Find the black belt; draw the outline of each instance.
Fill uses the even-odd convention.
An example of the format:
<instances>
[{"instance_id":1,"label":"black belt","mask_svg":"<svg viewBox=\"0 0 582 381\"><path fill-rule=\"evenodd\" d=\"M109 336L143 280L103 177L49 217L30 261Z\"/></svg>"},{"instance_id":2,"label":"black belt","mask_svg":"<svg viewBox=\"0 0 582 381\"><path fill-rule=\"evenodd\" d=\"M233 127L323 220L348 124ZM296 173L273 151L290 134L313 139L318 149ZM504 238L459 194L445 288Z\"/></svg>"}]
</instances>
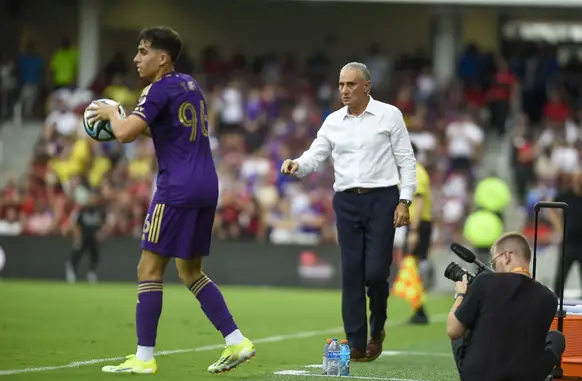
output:
<instances>
[{"instance_id":1,"label":"black belt","mask_svg":"<svg viewBox=\"0 0 582 381\"><path fill-rule=\"evenodd\" d=\"M353 188L349 188L345 190L344 191L344 192L349 193L366 194L372 192L386 189L391 187L381 187L369 188L359 187L355 187Z\"/></svg>"}]
</instances>

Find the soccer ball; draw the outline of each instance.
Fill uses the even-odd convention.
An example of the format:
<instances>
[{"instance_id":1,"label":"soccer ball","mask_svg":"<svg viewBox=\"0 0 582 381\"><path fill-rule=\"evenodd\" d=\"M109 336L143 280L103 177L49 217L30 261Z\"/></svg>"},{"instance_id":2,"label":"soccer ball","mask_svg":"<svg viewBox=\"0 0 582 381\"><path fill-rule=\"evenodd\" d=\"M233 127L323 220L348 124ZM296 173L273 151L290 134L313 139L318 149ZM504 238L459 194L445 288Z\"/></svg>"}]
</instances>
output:
<instances>
[{"instance_id":1,"label":"soccer ball","mask_svg":"<svg viewBox=\"0 0 582 381\"><path fill-rule=\"evenodd\" d=\"M115 140L115 137L111 129L110 121L98 121L90 125L89 119L93 116L93 112L89 108L94 103L92 102L85 110L83 116L83 125L86 132L92 139L103 142ZM118 103L110 99L100 99L96 101L102 102L113 105ZM121 118L127 117L125 111L120 104L118 107Z\"/></svg>"}]
</instances>

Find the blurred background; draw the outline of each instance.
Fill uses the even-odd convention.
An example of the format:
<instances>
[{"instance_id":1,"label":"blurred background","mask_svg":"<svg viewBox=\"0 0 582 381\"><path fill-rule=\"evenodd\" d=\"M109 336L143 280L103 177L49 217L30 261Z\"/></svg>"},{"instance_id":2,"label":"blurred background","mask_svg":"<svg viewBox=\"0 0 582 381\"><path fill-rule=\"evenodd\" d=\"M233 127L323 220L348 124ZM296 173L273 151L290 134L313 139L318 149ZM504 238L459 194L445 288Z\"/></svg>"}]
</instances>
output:
<instances>
[{"instance_id":1,"label":"blurred background","mask_svg":"<svg viewBox=\"0 0 582 381\"><path fill-rule=\"evenodd\" d=\"M138 244L157 169L151 141L145 138L126 145L93 142L82 130L82 110L96 97L113 98L131 112L142 88L132 63L140 28L161 23L176 29L183 37L185 48L176 70L191 74L203 85L209 106L209 126L220 182L220 203L215 225L215 243L244 244L243 253L266 249L275 256L287 247L301 247L289 255L296 255L302 269L317 265L319 247L337 253L334 213L331 207L333 175L331 163L301 182L279 175L282 159L297 157L308 148L326 115L341 107L336 86L339 69L349 61L363 61L372 73L373 98L394 104L404 113L411 139L419 149L418 160L427 168L432 180L434 229L431 257L437 269L446 265L451 258L447 248L453 241L472 244L463 232L467 217L477 210L475 188L481 179L498 177L512 192L495 212L501 215L506 230L519 230L533 238L533 204L539 200L552 200L556 193L571 186L572 175L580 171L582 120L582 12L574 1L451 1L449 5L436 1L366 1L171 0L163 1L114 0L0 0L0 30L5 37L0 48L0 244L7 267L23 253L17 252L36 242L44 258L53 254L60 269L69 253L65 243L69 241L75 214L94 190L107 210L109 253L117 240L133 238L132 261L139 255ZM540 280L552 284L557 238L549 218L542 213L540 225ZM570 292L578 293L579 281L569 279ZM64 273L38 275L34 276L64 278ZM327 277L324 265L317 274ZM397 246L404 240L400 231Z\"/></svg>"}]
</instances>

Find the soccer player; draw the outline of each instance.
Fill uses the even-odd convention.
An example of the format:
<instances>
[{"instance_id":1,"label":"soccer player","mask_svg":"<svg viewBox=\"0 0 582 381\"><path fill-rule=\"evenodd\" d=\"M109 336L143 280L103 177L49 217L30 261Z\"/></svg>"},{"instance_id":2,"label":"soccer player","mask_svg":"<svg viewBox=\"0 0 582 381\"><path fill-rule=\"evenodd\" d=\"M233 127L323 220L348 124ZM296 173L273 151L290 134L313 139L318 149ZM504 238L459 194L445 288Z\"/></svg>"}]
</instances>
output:
<instances>
[{"instance_id":1,"label":"soccer player","mask_svg":"<svg viewBox=\"0 0 582 381\"><path fill-rule=\"evenodd\" d=\"M138 298L136 312L137 352L120 365L103 367L103 372L149 374L158 371L154 353L158 323L162 310L163 275L168 262L174 257L180 279L198 300L204 313L225 338L226 346L219 360L207 368L210 373L218 373L230 370L250 359L255 353L254 345L239 330L218 287L202 271L202 258L209 255L212 229L218 197L218 179L209 144L206 104L201 88L191 76L174 72L174 66L182 47L181 37L169 27L153 27L141 31L137 53L134 59L139 76L152 83L144 89L133 113L125 119L121 119L116 107L99 102L92 109L91 123L97 120L110 121L112 130L118 141L124 143L133 141L141 134L152 136L159 168L155 193L144 224L141 247L142 251L138 267Z\"/></svg>"}]
</instances>

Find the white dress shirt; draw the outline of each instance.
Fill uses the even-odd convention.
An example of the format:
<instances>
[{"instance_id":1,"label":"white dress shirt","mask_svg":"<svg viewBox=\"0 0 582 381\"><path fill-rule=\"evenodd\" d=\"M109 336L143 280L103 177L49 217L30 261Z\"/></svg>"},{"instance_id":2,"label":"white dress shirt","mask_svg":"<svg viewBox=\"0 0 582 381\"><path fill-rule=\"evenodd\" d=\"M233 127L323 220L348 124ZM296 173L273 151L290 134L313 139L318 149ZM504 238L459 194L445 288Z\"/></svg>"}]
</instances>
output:
<instances>
[{"instance_id":1,"label":"white dress shirt","mask_svg":"<svg viewBox=\"0 0 582 381\"><path fill-rule=\"evenodd\" d=\"M335 177L334 190L338 192L355 187L370 188L394 186L400 184L400 199L412 200L416 187L416 163L408 133L402 114L399 109L391 105L370 98L367 109L359 116L349 114L347 106L330 114L324 122L310 148L295 160L298 164L297 177L303 177L314 171L331 155L333 160Z\"/></svg>"}]
</instances>

